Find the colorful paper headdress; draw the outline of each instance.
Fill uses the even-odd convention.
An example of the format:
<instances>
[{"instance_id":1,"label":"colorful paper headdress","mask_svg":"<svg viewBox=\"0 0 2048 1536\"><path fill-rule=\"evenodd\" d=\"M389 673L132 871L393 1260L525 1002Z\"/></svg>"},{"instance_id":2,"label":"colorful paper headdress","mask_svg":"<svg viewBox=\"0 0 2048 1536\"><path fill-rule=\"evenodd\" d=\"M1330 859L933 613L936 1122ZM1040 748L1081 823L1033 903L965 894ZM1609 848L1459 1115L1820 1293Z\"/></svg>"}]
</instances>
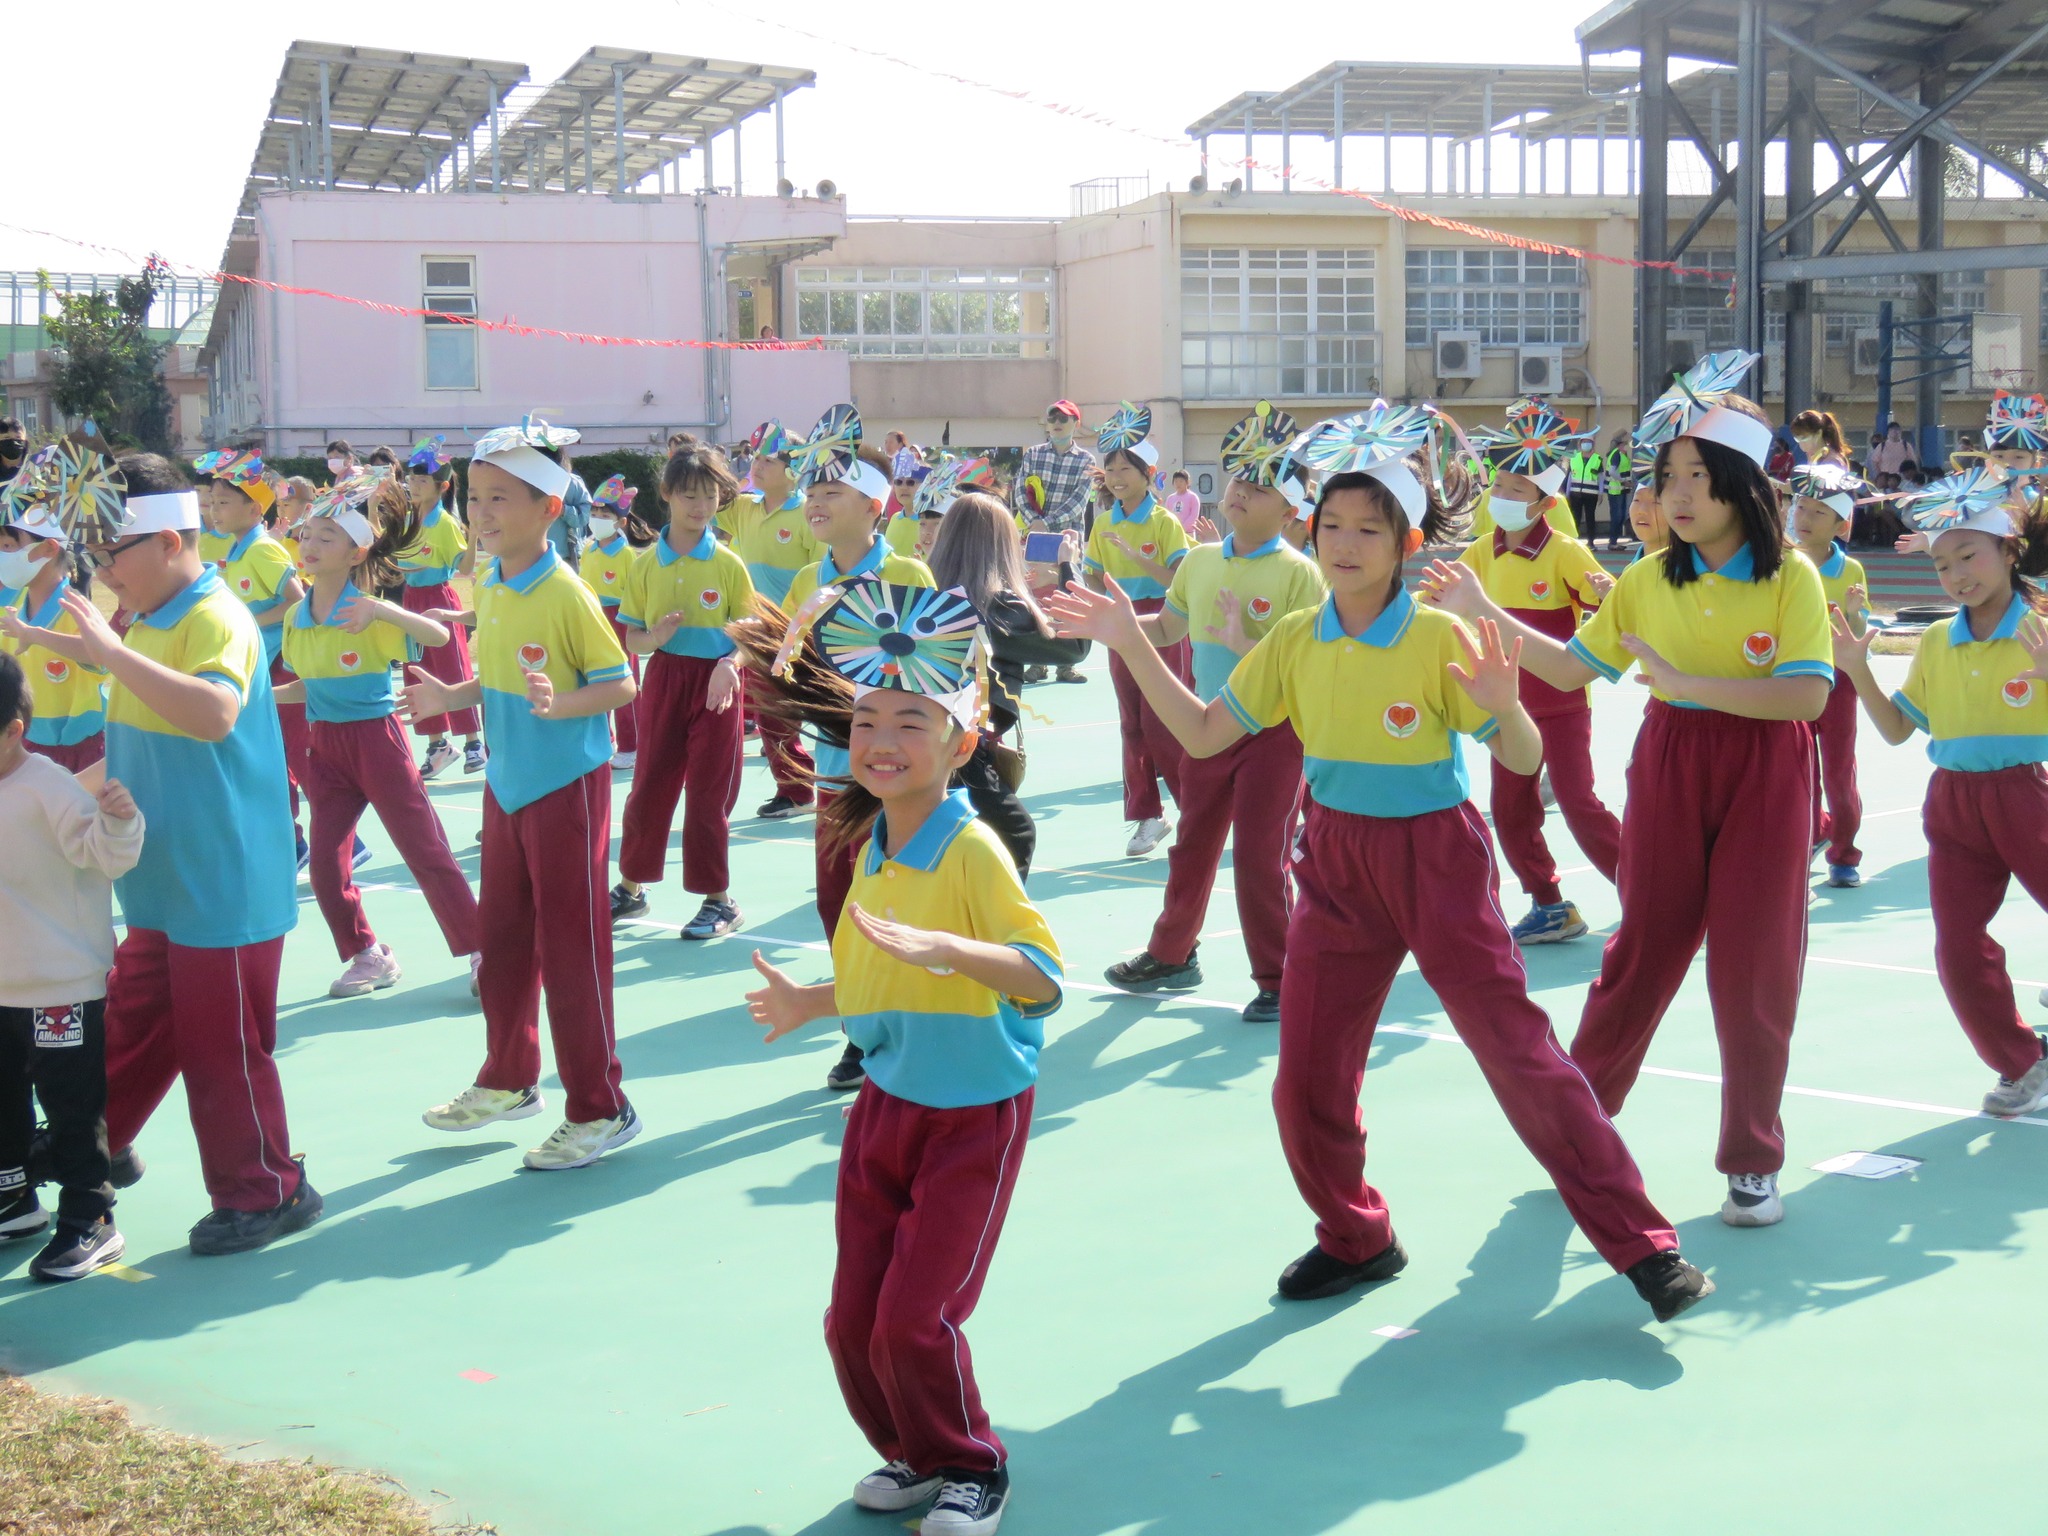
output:
<instances>
[{"instance_id":1,"label":"colorful paper headdress","mask_svg":"<svg viewBox=\"0 0 2048 1536\"><path fill-rule=\"evenodd\" d=\"M816 623L815 634L826 659L855 685L855 701L876 690L894 690L926 696L941 704L966 730L980 729L986 714L986 649L979 616L964 591L895 586L872 578L844 585L837 600Z\"/></svg>"},{"instance_id":2,"label":"colorful paper headdress","mask_svg":"<svg viewBox=\"0 0 2048 1536\"><path fill-rule=\"evenodd\" d=\"M1980 467L1930 483L1926 490L1904 499L1899 508L1907 519L1936 542L1947 533L1973 530L2009 538L2017 531L2006 505L2012 489L2006 476L1994 469Z\"/></svg>"},{"instance_id":3,"label":"colorful paper headdress","mask_svg":"<svg viewBox=\"0 0 2048 1536\"><path fill-rule=\"evenodd\" d=\"M1132 453L1150 468L1158 465L1158 450L1149 440L1153 419L1149 406L1136 405L1124 400L1097 433L1097 450L1104 456L1120 450Z\"/></svg>"},{"instance_id":4,"label":"colorful paper headdress","mask_svg":"<svg viewBox=\"0 0 2048 1536\"><path fill-rule=\"evenodd\" d=\"M1733 350L1704 355L1652 404L1632 433L1632 457L1638 472L1648 469L1662 445L1685 435L1719 443L1746 455L1761 467L1769 458L1772 439L1771 427L1722 404L1758 361L1758 354Z\"/></svg>"},{"instance_id":5,"label":"colorful paper headdress","mask_svg":"<svg viewBox=\"0 0 2048 1536\"><path fill-rule=\"evenodd\" d=\"M39 539L53 539L68 543L69 539L58 513L58 498L53 464L59 451L51 444L28 456L12 479L0 488L0 525L29 534Z\"/></svg>"},{"instance_id":6,"label":"colorful paper headdress","mask_svg":"<svg viewBox=\"0 0 2048 1536\"><path fill-rule=\"evenodd\" d=\"M1523 400L1510 409L1504 428L1474 432L1470 443L1494 469L1530 478L1548 495L1557 495L1573 455L1585 451L1592 442L1591 434L1579 432L1576 422L1563 417L1543 401Z\"/></svg>"},{"instance_id":7,"label":"colorful paper headdress","mask_svg":"<svg viewBox=\"0 0 2048 1536\"><path fill-rule=\"evenodd\" d=\"M2016 396L2000 391L1991 402L1983 440L1985 448L1992 450L2007 449L2041 452L2048 449L2048 399L2040 395Z\"/></svg>"},{"instance_id":8,"label":"colorful paper headdress","mask_svg":"<svg viewBox=\"0 0 2048 1536\"><path fill-rule=\"evenodd\" d=\"M615 474L607 479L593 495L593 505L614 507L621 512L628 512L637 496L637 487L629 486L622 474Z\"/></svg>"},{"instance_id":9,"label":"colorful paper headdress","mask_svg":"<svg viewBox=\"0 0 2048 1536\"><path fill-rule=\"evenodd\" d=\"M194 459L191 464L195 471L234 486L249 496L265 513L276 501L276 489L259 453L253 450L228 449L208 452Z\"/></svg>"},{"instance_id":10,"label":"colorful paper headdress","mask_svg":"<svg viewBox=\"0 0 2048 1536\"><path fill-rule=\"evenodd\" d=\"M446 447L447 439L446 434L435 434L416 443L407 458L405 467L414 473L431 476L437 475L453 461Z\"/></svg>"},{"instance_id":11,"label":"colorful paper headdress","mask_svg":"<svg viewBox=\"0 0 2048 1536\"><path fill-rule=\"evenodd\" d=\"M905 446L894 453L891 469L892 480L910 479L922 481L930 471L930 466L925 463L915 447Z\"/></svg>"},{"instance_id":12,"label":"colorful paper headdress","mask_svg":"<svg viewBox=\"0 0 2048 1536\"><path fill-rule=\"evenodd\" d=\"M580 441L580 431L552 426L535 413L528 413L519 424L491 430L475 441L472 463L487 463L518 478L546 496L559 498L566 493L572 473L540 450L556 451Z\"/></svg>"},{"instance_id":13,"label":"colorful paper headdress","mask_svg":"<svg viewBox=\"0 0 2048 1536\"><path fill-rule=\"evenodd\" d=\"M367 507L378 490L390 478L391 470L386 466L375 466L363 469L317 493L309 506L308 517L330 519L347 533L358 548L367 548L375 542L375 530L366 514Z\"/></svg>"},{"instance_id":14,"label":"colorful paper headdress","mask_svg":"<svg viewBox=\"0 0 2048 1536\"><path fill-rule=\"evenodd\" d=\"M1435 411L1424 405L1394 407L1381 399L1360 413L1321 422L1302 437L1298 454L1322 478L1345 473L1364 473L1381 482L1395 497L1412 526L1420 527L1429 505L1426 491L1407 460L1411 454L1432 448L1438 423Z\"/></svg>"},{"instance_id":15,"label":"colorful paper headdress","mask_svg":"<svg viewBox=\"0 0 2048 1536\"><path fill-rule=\"evenodd\" d=\"M750 450L758 456L786 458L801 445L787 431L779 420L771 419L757 426L749 440Z\"/></svg>"},{"instance_id":16,"label":"colorful paper headdress","mask_svg":"<svg viewBox=\"0 0 2048 1536\"><path fill-rule=\"evenodd\" d=\"M1808 498L1828 505L1840 519L1852 518L1857 496L1869 489L1868 484L1840 465L1808 463L1794 467L1788 478L1789 488L1795 496Z\"/></svg>"},{"instance_id":17,"label":"colorful paper headdress","mask_svg":"<svg viewBox=\"0 0 2048 1536\"><path fill-rule=\"evenodd\" d=\"M807 490L814 484L844 482L878 503L886 501L891 491L886 474L858 457L862 436L862 423L857 409L851 404L838 404L827 410L798 449L792 463L800 486Z\"/></svg>"},{"instance_id":18,"label":"colorful paper headdress","mask_svg":"<svg viewBox=\"0 0 2048 1536\"><path fill-rule=\"evenodd\" d=\"M88 420L61 440L39 451L25 464L7 490L5 518L9 524L77 545L110 543L129 535L170 530L195 530L201 526L197 495L191 489L129 497L124 474L94 422Z\"/></svg>"},{"instance_id":19,"label":"colorful paper headdress","mask_svg":"<svg viewBox=\"0 0 2048 1536\"><path fill-rule=\"evenodd\" d=\"M912 510L919 515L942 514L958 496L975 491L994 491L995 481L992 466L984 456L968 459L948 457L931 469L919 485L914 497Z\"/></svg>"},{"instance_id":20,"label":"colorful paper headdress","mask_svg":"<svg viewBox=\"0 0 2048 1536\"><path fill-rule=\"evenodd\" d=\"M1222 470L1232 478L1265 488L1278 488L1291 481L1298 486L1304 477L1303 468L1294 457L1295 446L1302 433L1295 418L1262 399L1251 414L1239 420L1224 434L1220 456Z\"/></svg>"}]
</instances>

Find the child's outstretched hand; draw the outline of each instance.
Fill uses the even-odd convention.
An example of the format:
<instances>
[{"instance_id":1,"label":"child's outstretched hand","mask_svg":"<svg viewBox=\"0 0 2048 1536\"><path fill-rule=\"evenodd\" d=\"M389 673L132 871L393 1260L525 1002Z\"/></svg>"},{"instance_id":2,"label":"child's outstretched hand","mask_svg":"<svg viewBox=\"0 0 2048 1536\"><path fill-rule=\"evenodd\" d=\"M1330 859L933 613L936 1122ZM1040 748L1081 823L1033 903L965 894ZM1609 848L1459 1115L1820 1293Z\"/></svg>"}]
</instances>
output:
<instances>
[{"instance_id":1,"label":"child's outstretched hand","mask_svg":"<svg viewBox=\"0 0 2048 1536\"><path fill-rule=\"evenodd\" d=\"M360 593L350 593L346 599L338 625L347 634L361 634L372 624L384 618L391 606L383 600Z\"/></svg>"},{"instance_id":2,"label":"child's outstretched hand","mask_svg":"<svg viewBox=\"0 0 2048 1536\"><path fill-rule=\"evenodd\" d=\"M1504 645L1498 628L1491 620L1482 618L1476 621L1477 639L1462 625L1455 632L1469 664L1448 663L1448 670L1475 703L1490 715L1497 716L1515 707L1518 700L1519 661L1523 642L1518 638L1509 646Z\"/></svg>"},{"instance_id":3,"label":"child's outstretched hand","mask_svg":"<svg viewBox=\"0 0 2048 1536\"><path fill-rule=\"evenodd\" d=\"M98 806L103 814L113 820L132 820L139 812L132 797L118 779L108 778L103 782L96 795Z\"/></svg>"},{"instance_id":4,"label":"child's outstretched hand","mask_svg":"<svg viewBox=\"0 0 2048 1536\"><path fill-rule=\"evenodd\" d=\"M1425 570L1421 579L1421 596L1426 603L1467 619L1478 619L1486 610L1486 599L1480 582L1470 568L1458 563L1434 559Z\"/></svg>"},{"instance_id":5,"label":"child's outstretched hand","mask_svg":"<svg viewBox=\"0 0 2048 1536\"><path fill-rule=\"evenodd\" d=\"M846 907L846 913L861 934L883 952L905 963L936 970L950 969L954 955L952 934L922 929L872 916L855 902Z\"/></svg>"},{"instance_id":6,"label":"child's outstretched hand","mask_svg":"<svg viewBox=\"0 0 2048 1536\"><path fill-rule=\"evenodd\" d=\"M399 691L398 715L408 723L449 713L450 693L444 684L416 664L406 668L407 677L411 680Z\"/></svg>"},{"instance_id":7,"label":"child's outstretched hand","mask_svg":"<svg viewBox=\"0 0 2048 1536\"><path fill-rule=\"evenodd\" d=\"M1636 658L1638 665L1637 682L1674 699L1681 697L1681 687L1685 675L1638 636L1625 633L1620 642L1622 649Z\"/></svg>"},{"instance_id":8,"label":"child's outstretched hand","mask_svg":"<svg viewBox=\"0 0 2048 1536\"><path fill-rule=\"evenodd\" d=\"M1243 607L1235 593L1227 588L1219 590L1215 599L1217 609L1222 618L1221 625L1204 625L1205 633L1213 640L1241 656L1251 649L1253 643L1243 627Z\"/></svg>"},{"instance_id":9,"label":"child's outstretched hand","mask_svg":"<svg viewBox=\"0 0 2048 1536\"><path fill-rule=\"evenodd\" d=\"M2027 649L2031 663L2030 670L2021 676L2048 681L2048 628L2038 614L2029 614L2023 621L2018 632L2018 637Z\"/></svg>"},{"instance_id":10,"label":"child's outstretched hand","mask_svg":"<svg viewBox=\"0 0 2048 1536\"><path fill-rule=\"evenodd\" d=\"M720 663L714 666L707 688L706 705L714 713L723 713L729 710L738 698L740 684L737 668L730 658L723 658Z\"/></svg>"},{"instance_id":11,"label":"child's outstretched hand","mask_svg":"<svg viewBox=\"0 0 2048 1536\"><path fill-rule=\"evenodd\" d=\"M1221 543L1221 535L1214 521L1204 515L1198 515L1192 531L1193 536L1198 543Z\"/></svg>"},{"instance_id":12,"label":"child's outstretched hand","mask_svg":"<svg viewBox=\"0 0 2048 1536\"><path fill-rule=\"evenodd\" d=\"M1925 551L1931 547L1931 539L1927 533L1916 531L1909 531L1898 538L1893 546L1897 552L1906 553Z\"/></svg>"},{"instance_id":13,"label":"child's outstretched hand","mask_svg":"<svg viewBox=\"0 0 2048 1536\"><path fill-rule=\"evenodd\" d=\"M473 627L474 615L470 610L440 608L423 610L422 616L452 628L456 626Z\"/></svg>"},{"instance_id":14,"label":"child's outstretched hand","mask_svg":"<svg viewBox=\"0 0 2048 1536\"><path fill-rule=\"evenodd\" d=\"M1048 594L1041 604L1055 620L1062 638L1095 640L1114 650L1124 650L1146 643L1138 623L1138 617L1130 601L1114 578L1104 577L1108 591L1096 594L1077 581Z\"/></svg>"},{"instance_id":15,"label":"child's outstretched hand","mask_svg":"<svg viewBox=\"0 0 2048 1536\"><path fill-rule=\"evenodd\" d=\"M649 638L658 647L665 645L672 639L685 620L685 615L679 611L673 611L661 617L649 630Z\"/></svg>"},{"instance_id":16,"label":"child's outstretched hand","mask_svg":"<svg viewBox=\"0 0 2048 1536\"><path fill-rule=\"evenodd\" d=\"M1845 590L1843 606L1846 612L1862 612L1868 608L1868 595L1866 587L1861 583L1850 584Z\"/></svg>"},{"instance_id":17,"label":"child's outstretched hand","mask_svg":"<svg viewBox=\"0 0 2048 1536\"><path fill-rule=\"evenodd\" d=\"M1834 666L1844 670L1855 670L1867 666L1871 646L1876 634L1876 630L1866 630L1859 634L1841 609L1831 605L1829 611Z\"/></svg>"},{"instance_id":18,"label":"child's outstretched hand","mask_svg":"<svg viewBox=\"0 0 2048 1536\"><path fill-rule=\"evenodd\" d=\"M555 691L552 681L544 671L522 667L525 682L525 693L532 714L537 718L546 719L551 717L555 700Z\"/></svg>"},{"instance_id":19,"label":"child's outstretched hand","mask_svg":"<svg viewBox=\"0 0 2048 1536\"><path fill-rule=\"evenodd\" d=\"M750 1015L756 1023L766 1026L767 1032L762 1043L771 1043L809 1023L813 1016L805 1001L805 989L794 982L781 970L766 960L757 949L752 955L752 963L766 983L762 989L744 994Z\"/></svg>"},{"instance_id":20,"label":"child's outstretched hand","mask_svg":"<svg viewBox=\"0 0 2048 1536\"><path fill-rule=\"evenodd\" d=\"M1617 584L1615 578L1604 570L1587 572L1584 579L1587 587L1596 597L1604 601Z\"/></svg>"}]
</instances>

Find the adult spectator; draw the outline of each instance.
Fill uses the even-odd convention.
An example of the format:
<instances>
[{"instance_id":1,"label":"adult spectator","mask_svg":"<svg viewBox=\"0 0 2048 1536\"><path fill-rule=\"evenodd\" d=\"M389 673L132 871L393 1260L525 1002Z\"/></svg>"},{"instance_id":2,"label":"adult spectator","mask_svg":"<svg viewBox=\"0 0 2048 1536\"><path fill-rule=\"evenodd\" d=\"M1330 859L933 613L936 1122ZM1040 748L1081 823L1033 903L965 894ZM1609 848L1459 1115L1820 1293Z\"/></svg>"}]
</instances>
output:
<instances>
[{"instance_id":1,"label":"adult spectator","mask_svg":"<svg viewBox=\"0 0 2048 1536\"><path fill-rule=\"evenodd\" d=\"M1044 420L1047 441L1025 449L1013 489L1013 505L1029 516L1034 527L1054 531L1085 531L1086 510L1095 479L1095 456L1073 437L1081 415L1078 407L1063 398L1047 408Z\"/></svg>"},{"instance_id":2,"label":"adult spectator","mask_svg":"<svg viewBox=\"0 0 2048 1536\"><path fill-rule=\"evenodd\" d=\"M1613 433L1604 461L1602 489L1608 500L1609 516L1607 547L1611 550L1618 549L1624 540L1634 542L1628 514L1632 491L1631 475L1633 455L1628 429L1622 428Z\"/></svg>"},{"instance_id":3,"label":"adult spectator","mask_svg":"<svg viewBox=\"0 0 2048 1536\"><path fill-rule=\"evenodd\" d=\"M328 443L326 449L326 466L332 481L338 482L356 473L361 466L351 445L346 439L337 438Z\"/></svg>"},{"instance_id":4,"label":"adult spectator","mask_svg":"<svg viewBox=\"0 0 2048 1536\"><path fill-rule=\"evenodd\" d=\"M589 529L592 501L589 490L580 476L572 471L563 498L563 512L549 527L549 541L557 556L573 571L578 569L583 543ZM571 455L563 450L559 461L564 469L571 469Z\"/></svg>"},{"instance_id":5,"label":"adult spectator","mask_svg":"<svg viewBox=\"0 0 2048 1536\"><path fill-rule=\"evenodd\" d=\"M1163 500L1169 511L1173 513L1191 537L1196 535L1197 524L1201 517L1202 500L1191 488L1191 478L1188 471L1181 469L1173 472L1171 479L1173 489Z\"/></svg>"},{"instance_id":6,"label":"adult spectator","mask_svg":"<svg viewBox=\"0 0 2048 1536\"><path fill-rule=\"evenodd\" d=\"M1847 444L1838 420L1830 412L1808 409L1797 414L1790 424L1791 433L1805 462L1818 465L1831 465L1845 470L1849 467Z\"/></svg>"},{"instance_id":7,"label":"adult spectator","mask_svg":"<svg viewBox=\"0 0 2048 1536\"><path fill-rule=\"evenodd\" d=\"M11 481L21 468L27 451L27 435L25 427L19 419L9 416L0 418L0 485Z\"/></svg>"},{"instance_id":8,"label":"adult spectator","mask_svg":"<svg viewBox=\"0 0 2048 1536\"><path fill-rule=\"evenodd\" d=\"M1902 426L1896 420L1889 422L1882 435L1874 436L1867 471L1874 482L1883 475L1901 475L1912 456L1911 446L1905 441Z\"/></svg>"},{"instance_id":9,"label":"adult spectator","mask_svg":"<svg viewBox=\"0 0 2048 1536\"><path fill-rule=\"evenodd\" d=\"M1598 506L1604 472L1604 458L1596 449L1589 445L1572 455L1569 464L1567 484L1567 501L1576 522L1579 539L1590 541L1597 535Z\"/></svg>"}]
</instances>

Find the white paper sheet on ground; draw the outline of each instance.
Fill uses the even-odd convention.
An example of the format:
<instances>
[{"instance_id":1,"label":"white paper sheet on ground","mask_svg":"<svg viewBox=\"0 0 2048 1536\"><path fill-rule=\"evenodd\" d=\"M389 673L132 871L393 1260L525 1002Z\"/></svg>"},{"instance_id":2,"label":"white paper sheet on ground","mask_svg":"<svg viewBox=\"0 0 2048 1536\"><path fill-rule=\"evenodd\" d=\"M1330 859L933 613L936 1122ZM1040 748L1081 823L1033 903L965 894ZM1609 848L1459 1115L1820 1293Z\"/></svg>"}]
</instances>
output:
<instances>
[{"instance_id":1,"label":"white paper sheet on ground","mask_svg":"<svg viewBox=\"0 0 2048 1536\"><path fill-rule=\"evenodd\" d=\"M1373 1330L1375 1335L1391 1339L1403 1339L1415 1336L1419 1330L1392 1325L1388 1325Z\"/></svg>"},{"instance_id":2,"label":"white paper sheet on ground","mask_svg":"<svg viewBox=\"0 0 2048 1536\"><path fill-rule=\"evenodd\" d=\"M1922 1164L1920 1159L1864 1152L1847 1152L1810 1166L1816 1171L1865 1179L1881 1179L1912 1171Z\"/></svg>"}]
</instances>

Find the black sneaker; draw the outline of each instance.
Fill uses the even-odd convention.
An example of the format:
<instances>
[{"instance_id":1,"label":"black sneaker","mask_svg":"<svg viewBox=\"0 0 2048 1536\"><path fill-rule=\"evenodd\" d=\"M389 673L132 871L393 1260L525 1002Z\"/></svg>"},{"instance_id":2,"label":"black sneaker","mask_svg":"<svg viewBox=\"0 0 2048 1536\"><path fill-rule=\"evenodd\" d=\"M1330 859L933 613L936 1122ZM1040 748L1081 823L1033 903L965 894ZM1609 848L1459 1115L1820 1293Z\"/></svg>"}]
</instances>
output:
<instances>
[{"instance_id":1,"label":"black sneaker","mask_svg":"<svg viewBox=\"0 0 2048 1536\"><path fill-rule=\"evenodd\" d=\"M1650 1306L1657 1321L1666 1323L1715 1291L1715 1283L1674 1249L1658 1252L1630 1267L1625 1273L1641 1298Z\"/></svg>"},{"instance_id":2,"label":"black sneaker","mask_svg":"<svg viewBox=\"0 0 2048 1536\"><path fill-rule=\"evenodd\" d=\"M191 1229L188 1243L195 1256L219 1256L259 1249L278 1239L315 1223L323 1212L324 1201L305 1176L302 1160L298 1159L301 1183L291 1196L280 1205L266 1210L250 1212L218 1208Z\"/></svg>"},{"instance_id":3,"label":"black sneaker","mask_svg":"<svg viewBox=\"0 0 2048 1536\"><path fill-rule=\"evenodd\" d=\"M793 818L806 808L786 795L779 793L758 807L756 814L758 818L769 820L781 820Z\"/></svg>"},{"instance_id":4,"label":"black sneaker","mask_svg":"<svg viewBox=\"0 0 2048 1536\"><path fill-rule=\"evenodd\" d=\"M125 1254L125 1240L109 1219L103 1218L86 1227L60 1221L50 1241L29 1264L29 1273L36 1281L56 1283L79 1279L118 1261Z\"/></svg>"},{"instance_id":5,"label":"black sneaker","mask_svg":"<svg viewBox=\"0 0 2048 1536\"><path fill-rule=\"evenodd\" d=\"M1054 678L1060 683L1071 684L1085 683L1086 679L1085 675L1072 666L1063 666L1058 668Z\"/></svg>"},{"instance_id":6,"label":"black sneaker","mask_svg":"<svg viewBox=\"0 0 2048 1536\"><path fill-rule=\"evenodd\" d=\"M16 1196L0 1207L0 1240L19 1240L39 1234L49 1225L49 1216L40 1204L33 1186L27 1186Z\"/></svg>"},{"instance_id":7,"label":"black sneaker","mask_svg":"<svg viewBox=\"0 0 2048 1536\"><path fill-rule=\"evenodd\" d=\"M1277 1288L1282 1298L1294 1300L1320 1299L1337 1295L1356 1286L1390 1279L1404 1269L1409 1258L1397 1239L1378 1254L1359 1264L1345 1264L1317 1246L1289 1265L1279 1277Z\"/></svg>"},{"instance_id":8,"label":"black sneaker","mask_svg":"<svg viewBox=\"0 0 2048 1536\"><path fill-rule=\"evenodd\" d=\"M852 1501L861 1509L880 1512L903 1512L925 1502L937 1492L944 1480L942 1476L920 1474L900 1459L890 1461L855 1484Z\"/></svg>"},{"instance_id":9,"label":"black sneaker","mask_svg":"<svg viewBox=\"0 0 2048 1536\"><path fill-rule=\"evenodd\" d=\"M1027 684L1043 683L1049 675L1048 668L1043 665L1027 665L1022 671L1022 681Z\"/></svg>"},{"instance_id":10,"label":"black sneaker","mask_svg":"<svg viewBox=\"0 0 2048 1536\"><path fill-rule=\"evenodd\" d=\"M1241 1019L1248 1023L1276 1023L1280 1017L1280 1000L1278 990L1260 989L1250 1003L1242 1010Z\"/></svg>"},{"instance_id":11,"label":"black sneaker","mask_svg":"<svg viewBox=\"0 0 2048 1536\"><path fill-rule=\"evenodd\" d=\"M866 1076L863 1064L864 1053L860 1047L849 1042L846 1046L839 1061L829 1070L826 1079L826 1086L833 1091L845 1091L859 1088Z\"/></svg>"},{"instance_id":12,"label":"black sneaker","mask_svg":"<svg viewBox=\"0 0 2048 1536\"><path fill-rule=\"evenodd\" d=\"M1105 979L1118 988L1135 993L1188 990L1201 985L1203 978L1198 961L1193 951L1184 963L1171 964L1158 960L1147 951L1132 959L1119 962L1104 971Z\"/></svg>"},{"instance_id":13,"label":"black sneaker","mask_svg":"<svg viewBox=\"0 0 2048 1536\"><path fill-rule=\"evenodd\" d=\"M1006 1467L990 1471L943 1471L939 1493L930 1511L924 1515L920 1528L928 1536L993 1536L1001 1521L1011 1486Z\"/></svg>"},{"instance_id":14,"label":"black sneaker","mask_svg":"<svg viewBox=\"0 0 2048 1536\"><path fill-rule=\"evenodd\" d=\"M646 915L650 909L644 889L630 893L622 882L613 888L610 894L610 916L613 923L632 918Z\"/></svg>"}]
</instances>

